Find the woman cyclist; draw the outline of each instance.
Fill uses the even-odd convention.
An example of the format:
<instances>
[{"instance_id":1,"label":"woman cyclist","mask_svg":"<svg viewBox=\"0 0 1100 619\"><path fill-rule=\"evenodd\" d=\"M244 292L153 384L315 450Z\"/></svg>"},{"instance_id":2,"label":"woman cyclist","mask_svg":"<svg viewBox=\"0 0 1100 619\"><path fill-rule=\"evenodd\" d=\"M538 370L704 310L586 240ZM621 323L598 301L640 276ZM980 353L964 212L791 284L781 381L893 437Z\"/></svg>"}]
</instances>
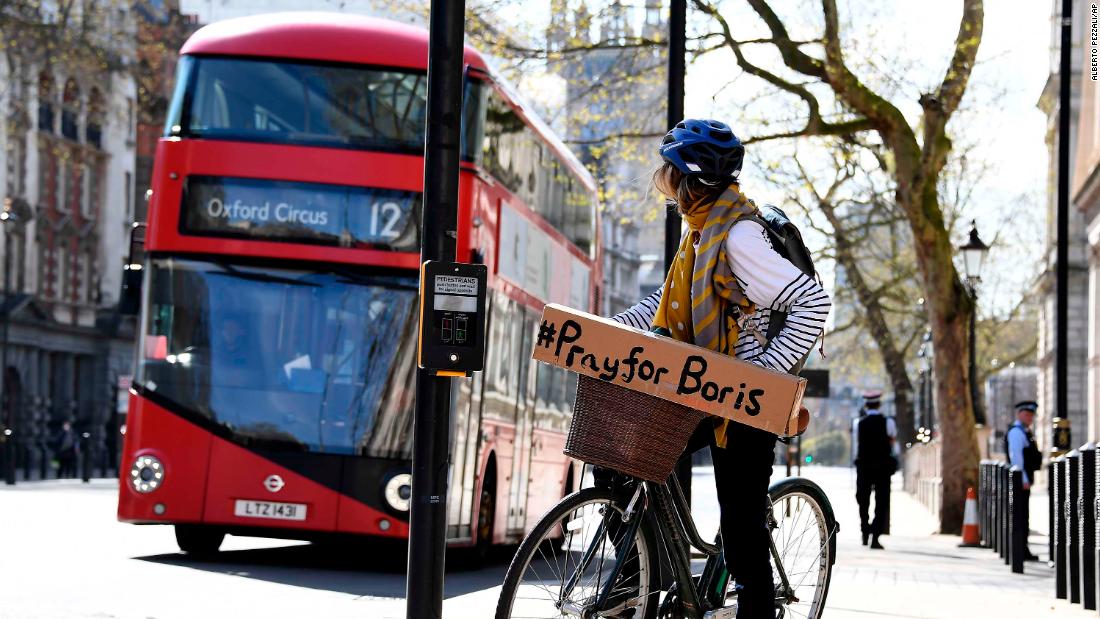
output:
<instances>
[{"instance_id":1,"label":"woman cyclist","mask_svg":"<svg viewBox=\"0 0 1100 619\"><path fill-rule=\"evenodd\" d=\"M640 329L652 329L680 340L715 350L764 367L789 372L806 357L820 335L832 303L821 286L773 249L768 235L759 222L742 217L755 214L756 206L742 191L738 179L744 156L744 147L727 124L713 120L685 119L666 135L659 150L664 162L653 174L655 188L675 203L688 228L662 287L635 306L613 318ZM738 619L759 619L776 616L766 513L768 489L777 438L774 434L728 421L707 419L697 432L688 451L711 445L725 556L730 574L737 584ZM770 342L763 338L774 312L786 312L786 323Z\"/></svg>"}]
</instances>

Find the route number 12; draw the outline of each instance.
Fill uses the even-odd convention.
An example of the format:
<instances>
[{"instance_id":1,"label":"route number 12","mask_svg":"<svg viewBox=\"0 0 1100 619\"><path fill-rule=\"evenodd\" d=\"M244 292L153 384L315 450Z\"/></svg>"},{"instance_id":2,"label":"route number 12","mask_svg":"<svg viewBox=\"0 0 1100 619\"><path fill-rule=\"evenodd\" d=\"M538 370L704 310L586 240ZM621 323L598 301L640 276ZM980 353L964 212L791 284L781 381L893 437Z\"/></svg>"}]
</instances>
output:
<instances>
[{"instance_id":1,"label":"route number 12","mask_svg":"<svg viewBox=\"0 0 1100 619\"><path fill-rule=\"evenodd\" d=\"M405 214L400 205L391 201L386 202L375 202L371 207L369 233L370 237L392 240L400 236L401 232L400 225Z\"/></svg>"}]
</instances>

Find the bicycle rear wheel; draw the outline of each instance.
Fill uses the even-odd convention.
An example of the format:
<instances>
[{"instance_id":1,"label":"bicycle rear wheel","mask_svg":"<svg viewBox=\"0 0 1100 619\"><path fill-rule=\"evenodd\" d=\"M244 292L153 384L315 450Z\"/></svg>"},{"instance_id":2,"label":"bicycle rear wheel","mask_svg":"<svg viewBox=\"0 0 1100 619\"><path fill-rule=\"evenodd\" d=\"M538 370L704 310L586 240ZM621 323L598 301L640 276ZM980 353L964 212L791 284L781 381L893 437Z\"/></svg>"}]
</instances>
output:
<instances>
[{"instance_id":1,"label":"bicycle rear wheel","mask_svg":"<svg viewBox=\"0 0 1100 619\"><path fill-rule=\"evenodd\" d=\"M522 542L507 572L496 611L496 619L580 617L586 610L591 609L598 594L608 586L609 573L615 563L616 547L628 553L620 576L611 585L606 610L594 616L633 619L653 619L659 602L657 543L644 520L630 541L625 539L629 528L622 520L625 505L608 489L588 488L568 496L545 514ZM634 517L641 519L643 515L640 503Z\"/></svg>"},{"instance_id":2,"label":"bicycle rear wheel","mask_svg":"<svg viewBox=\"0 0 1100 619\"><path fill-rule=\"evenodd\" d=\"M808 480L801 478L787 478L772 485L770 493L772 505L769 521L773 541L780 565L773 560L773 573L777 589L777 605L782 611L776 616L785 619L819 619L823 611L831 579L832 567L835 561L835 543L836 523L830 503L820 487ZM781 571L786 577L786 587L780 576Z\"/></svg>"}]
</instances>

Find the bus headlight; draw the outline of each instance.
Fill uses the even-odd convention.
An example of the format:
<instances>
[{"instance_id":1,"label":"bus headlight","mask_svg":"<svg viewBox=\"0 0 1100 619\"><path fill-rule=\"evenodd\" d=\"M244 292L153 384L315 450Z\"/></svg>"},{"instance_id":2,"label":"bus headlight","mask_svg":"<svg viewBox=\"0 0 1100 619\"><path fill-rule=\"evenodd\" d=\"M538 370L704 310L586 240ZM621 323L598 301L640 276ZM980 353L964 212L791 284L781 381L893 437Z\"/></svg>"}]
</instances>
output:
<instances>
[{"instance_id":1,"label":"bus headlight","mask_svg":"<svg viewBox=\"0 0 1100 619\"><path fill-rule=\"evenodd\" d=\"M385 484L384 495L386 501L393 509L404 512L408 511L410 507L411 497L411 475L407 473L402 473L394 476Z\"/></svg>"},{"instance_id":2,"label":"bus headlight","mask_svg":"<svg viewBox=\"0 0 1100 619\"><path fill-rule=\"evenodd\" d=\"M164 467L159 459L151 455L140 455L135 458L130 471L130 483L132 488L139 493L149 493L160 487L163 482L164 474Z\"/></svg>"}]
</instances>

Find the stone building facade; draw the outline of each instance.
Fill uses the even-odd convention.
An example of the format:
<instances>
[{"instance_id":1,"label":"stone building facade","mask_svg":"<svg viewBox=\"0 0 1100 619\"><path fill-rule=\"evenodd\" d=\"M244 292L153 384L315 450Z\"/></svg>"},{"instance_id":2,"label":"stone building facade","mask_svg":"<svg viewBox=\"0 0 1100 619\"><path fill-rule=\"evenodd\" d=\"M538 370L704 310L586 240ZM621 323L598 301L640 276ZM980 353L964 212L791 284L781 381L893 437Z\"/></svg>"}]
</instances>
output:
<instances>
[{"instance_id":1,"label":"stone building facade","mask_svg":"<svg viewBox=\"0 0 1100 619\"><path fill-rule=\"evenodd\" d=\"M603 273L604 281L600 312L604 315L613 315L630 307L638 302L638 282L641 257L638 252L638 226L633 220L605 215L601 221L602 229L601 239L603 246Z\"/></svg>"},{"instance_id":2,"label":"stone building facade","mask_svg":"<svg viewBox=\"0 0 1100 619\"><path fill-rule=\"evenodd\" d=\"M633 304L657 287L646 287L639 281L639 271L654 272L663 282L664 265L646 261L644 256L658 257L663 262L664 232L663 201L650 190L650 175L658 162L655 137L611 137L626 135L662 135L665 129L667 102L667 52L663 46L644 48L616 46L640 38L657 42L667 38L666 11L659 0L647 0L644 6L629 6L615 0L590 13L587 3L554 0L551 5L551 22L547 31L547 47L552 53L589 45L603 48L563 53L547 67L566 81L564 138L600 182L604 222L604 254L603 313L615 313Z\"/></svg>"},{"instance_id":3,"label":"stone building facade","mask_svg":"<svg viewBox=\"0 0 1100 619\"><path fill-rule=\"evenodd\" d=\"M1045 447L1050 447L1050 420L1056 415L1054 387L1055 335L1055 280L1058 162L1058 144L1060 29L1060 0L1052 0L1050 74L1039 101L1039 107L1048 116L1046 142L1048 150L1046 250L1044 254L1045 269L1037 282L1040 301L1037 363L1039 370L1037 386L1040 407L1035 426L1036 439ZM1071 208L1069 227L1069 292L1067 406L1066 416L1070 420L1074 444L1082 444L1088 440L1086 436L1096 437L1096 429L1090 425L1087 388L1089 367L1093 363L1089 343L1090 302L1089 298L1091 259L1086 238L1086 220L1082 210ZM1076 0L1073 9L1075 17L1072 63L1070 153L1076 152L1081 102L1081 88L1082 52L1085 33L1084 18L1087 2ZM1070 186L1079 181L1071 170Z\"/></svg>"},{"instance_id":4,"label":"stone building facade","mask_svg":"<svg viewBox=\"0 0 1100 619\"><path fill-rule=\"evenodd\" d=\"M134 207L134 161L136 90L132 75L134 22L129 2L110 0L106 2L75 2L65 15L51 10L49 3L17 5L6 16L4 38L13 43L0 61L0 204L6 213L0 244L8 268L0 315L11 320L6 341L0 341L7 363L0 386L3 391L1 425L9 426L16 465L24 479L50 475L56 436L64 421L73 424L87 461L104 470L119 447L119 385L125 387L132 363L132 323L115 312Z\"/></svg>"},{"instance_id":5,"label":"stone building facade","mask_svg":"<svg viewBox=\"0 0 1100 619\"><path fill-rule=\"evenodd\" d=\"M1075 140L1071 154L1072 159L1071 196L1074 211L1086 221L1088 260L1088 296L1087 315L1088 325L1087 402L1090 413L1088 436L1074 437L1075 445L1100 438L1100 90L1097 86L1100 72L1088 59L1099 50L1090 40L1098 35L1095 9L1089 12L1090 3L1080 3L1082 13L1075 13L1075 22L1083 26L1076 39L1082 48L1074 50L1074 87L1079 94Z\"/></svg>"}]
</instances>

